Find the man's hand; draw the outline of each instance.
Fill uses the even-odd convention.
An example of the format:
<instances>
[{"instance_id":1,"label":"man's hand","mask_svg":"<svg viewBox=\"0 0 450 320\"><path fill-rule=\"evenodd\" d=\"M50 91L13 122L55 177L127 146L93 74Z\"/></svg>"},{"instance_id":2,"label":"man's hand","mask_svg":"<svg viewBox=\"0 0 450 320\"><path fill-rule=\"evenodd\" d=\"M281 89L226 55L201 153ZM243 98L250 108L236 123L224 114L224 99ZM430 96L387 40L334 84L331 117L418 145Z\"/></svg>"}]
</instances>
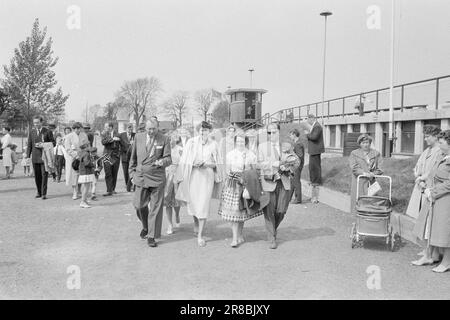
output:
<instances>
[{"instance_id":1,"label":"man's hand","mask_svg":"<svg viewBox=\"0 0 450 320\"><path fill-rule=\"evenodd\" d=\"M113 140L116 141L120 141L120 138L118 137L113 137Z\"/></svg>"},{"instance_id":2,"label":"man's hand","mask_svg":"<svg viewBox=\"0 0 450 320\"><path fill-rule=\"evenodd\" d=\"M163 165L163 161L160 159L156 160L154 163L157 167L161 167Z\"/></svg>"}]
</instances>

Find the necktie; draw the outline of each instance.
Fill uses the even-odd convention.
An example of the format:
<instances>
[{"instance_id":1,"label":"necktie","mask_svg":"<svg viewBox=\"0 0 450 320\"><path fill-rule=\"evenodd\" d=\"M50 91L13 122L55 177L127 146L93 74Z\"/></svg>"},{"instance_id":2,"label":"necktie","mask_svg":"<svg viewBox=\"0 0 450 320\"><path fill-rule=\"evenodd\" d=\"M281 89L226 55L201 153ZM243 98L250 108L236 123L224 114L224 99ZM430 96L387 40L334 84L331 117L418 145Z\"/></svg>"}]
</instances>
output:
<instances>
[{"instance_id":1,"label":"necktie","mask_svg":"<svg viewBox=\"0 0 450 320\"><path fill-rule=\"evenodd\" d=\"M146 147L147 152L150 152L151 147L153 142L153 138L151 137L149 137Z\"/></svg>"}]
</instances>

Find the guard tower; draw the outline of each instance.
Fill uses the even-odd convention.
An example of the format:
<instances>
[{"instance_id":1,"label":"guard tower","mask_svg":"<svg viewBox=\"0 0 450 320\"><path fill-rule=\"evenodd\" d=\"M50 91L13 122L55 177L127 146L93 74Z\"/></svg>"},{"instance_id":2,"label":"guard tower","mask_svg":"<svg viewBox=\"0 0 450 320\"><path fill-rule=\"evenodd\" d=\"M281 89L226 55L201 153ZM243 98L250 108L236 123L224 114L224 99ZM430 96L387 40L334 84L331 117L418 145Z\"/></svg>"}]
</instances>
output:
<instances>
[{"instance_id":1,"label":"guard tower","mask_svg":"<svg viewBox=\"0 0 450 320\"><path fill-rule=\"evenodd\" d=\"M229 119L230 123L234 124L240 127L251 124L255 126L262 125L257 122L262 117L262 95L268 91L263 89L243 88L239 88L237 89L228 89L225 93L230 96L230 112Z\"/></svg>"}]
</instances>

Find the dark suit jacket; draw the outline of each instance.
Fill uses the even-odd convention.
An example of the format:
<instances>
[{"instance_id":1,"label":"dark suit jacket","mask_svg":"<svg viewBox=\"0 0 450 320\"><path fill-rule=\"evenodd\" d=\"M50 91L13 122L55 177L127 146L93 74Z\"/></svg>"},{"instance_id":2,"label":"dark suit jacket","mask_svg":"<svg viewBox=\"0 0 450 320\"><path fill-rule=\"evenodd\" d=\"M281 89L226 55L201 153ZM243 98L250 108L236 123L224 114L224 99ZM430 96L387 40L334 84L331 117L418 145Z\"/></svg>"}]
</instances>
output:
<instances>
[{"instance_id":1,"label":"dark suit jacket","mask_svg":"<svg viewBox=\"0 0 450 320\"><path fill-rule=\"evenodd\" d=\"M123 132L119 134L121 141L120 139L120 144L121 158L122 162L129 162L129 161L131 154L131 141L129 141L128 137L127 132ZM135 133L132 132L131 134L131 138L133 141L135 137Z\"/></svg>"},{"instance_id":2,"label":"dark suit jacket","mask_svg":"<svg viewBox=\"0 0 450 320\"><path fill-rule=\"evenodd\" d=\"M304 155L305 153L303 144L299 139L294 145L294 153L297 155L301 162L304 160Z\"/></svg>"},{"instance_id":3,"label":"dark suit jacket","mask_svg":"<svg viewBox=\"0 0 450 320\"><path fill-rule=\"evenodd\" d=\"M135 140L132 146L132 149L129 168L130 177L132 177L134 185L147 188L150 187L157 187L165 183L166 179L165 168L171 164L171 153L170 138L159 131L155 136L153 147L148 152L146 147L147 139L147 133L137 133L135 136ZM155 166L154 161L162 159L164 164L160 167Z\"/></svg>"},{"instance_id":4,"label":"dark suit jacket","mask_svg":"<svg viewBox=\"0 0 450 320\"><path fill-rule=\"evenodd\" d=\"M315 155L320 154L325 152L324 146L323 133L322 127L319 123L315 123L311 132L307 134L308 144L308 153L311 155Z\"/></svg>"},{"instance_id":5,"label":"dark suit jacket","mask_svg":"<svg viewBox=\"0 0 450 320\"><path fill-rule=\"evenodd\" d=\"M91 147L93 146L94 140L94 133L93 133L90 131L85 131L85 132L87 136Z\"/></svg>"},{"instance_id":6,"label":"dark suit jacket","mask_svg":"<svg viewBox=\"0 0 450 320\"><path fill-rule=\"evenodd\" d=\"M43 149L41 148L35 148L35 144L39 142L52 142L55 147L56 143L51 130L47 129L48 128L42 127L39 135L37 134L37 130L34 128L31 130L28 136L27 149L27 155L28 159L31 156L32 163L39 164L43 163L42 157L42 153Z\"/></svg>"},{"instance_id":7,"label":"dark suit jacket","mask_svg":"<svg viewBox=\"0 0 450 320\"><path fill-rule=\"evenodd\" d=\"M109 157L110 155L112 161L119 161L120 157L120 141L114 141L110 134L104 132L102 135L102 143L104 146L104 150L103 154L109 154ZM120 138L118 133L117 131L113 131L113 137L118 137Z\"/></svg>"}]
</instances>

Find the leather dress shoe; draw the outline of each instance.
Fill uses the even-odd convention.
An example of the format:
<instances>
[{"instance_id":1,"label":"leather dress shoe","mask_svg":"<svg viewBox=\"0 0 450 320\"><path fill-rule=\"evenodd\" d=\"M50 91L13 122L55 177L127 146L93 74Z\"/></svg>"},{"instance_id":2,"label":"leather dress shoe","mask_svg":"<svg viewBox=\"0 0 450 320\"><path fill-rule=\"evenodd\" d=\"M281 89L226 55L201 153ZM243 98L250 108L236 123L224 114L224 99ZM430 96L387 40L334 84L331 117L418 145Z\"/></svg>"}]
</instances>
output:
<instances>
[{"instance_id":1,"label":"leather dress shoe","mask_svg":"<svg viewBox=\"0 0 450 320\"><path fill-rule=\"evenodd\" d=\"M147 239L148 230L142 229L140 233L140 238L143 240Z\"/></svg>"},{"instance_id":2,"label":"leather dress shoe","mask_svg":"<svg viewBox=\"0 0 450 320\"><path fill-rule=\"evenodd\" d=\"M42 196L40 194L36 194L35 198L40 198Z\"/></svg>"},{"instance_id":3,"label":"leather dress shoe","mask_svg":"<svg viewBox=\"0 0 450 320\"><path fill-rule=\"evenodd\" d=\"M43 195L42 198L42 200L46 200L47 199L46 195Z\"/></svg>"},{"instance_id":4,"label":"leather dress shoe","mask_svg":"<svg viewBox=\"0 0 450 320\"><path fill-rule=\"evenodd\" d=\"M104 194L102 195L104 196L111 196L114 194L112 192L108 192Z\"/></svg>"},{"instance_id":5,"label":"leather dress shoe","mask_svg":"<svg viewBox=\"0 0 450 320\"><path fill-rule=\"evenodd\" d=\"M147 241L149 247L157 247L157 244L154 238L148 238Z\"/></svg>"}]
</instances>

